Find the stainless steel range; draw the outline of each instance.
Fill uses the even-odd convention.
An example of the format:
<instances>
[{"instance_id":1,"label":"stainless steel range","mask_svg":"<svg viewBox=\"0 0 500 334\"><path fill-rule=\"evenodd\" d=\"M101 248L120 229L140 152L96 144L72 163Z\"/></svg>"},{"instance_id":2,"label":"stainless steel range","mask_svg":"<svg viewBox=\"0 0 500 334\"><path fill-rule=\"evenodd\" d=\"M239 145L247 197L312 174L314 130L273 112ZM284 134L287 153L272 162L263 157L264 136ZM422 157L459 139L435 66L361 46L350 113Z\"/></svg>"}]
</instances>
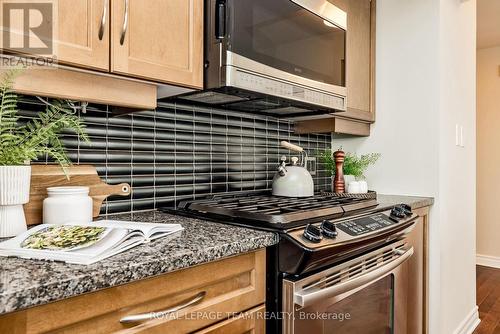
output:
<instances>
[{"instance_id":1,"label":"stainless steel range","mask_svg":"<svg viewBox=\"0 0 500 334\"><path fill-rule=\"evenodd\" d=\"M200 200L182 201L174 212L224 223L274 231L280 235L280 242L268 250L267 307L269 314L267 333L376 333L405 333L407 314L406 308L407 274L407 260L414 252L404 238L412 229L418 216L413 214L410 207L403 204L395 206L379 206L376 200L350 198L321 195L305 198L289 198L273 196L266 193L249 195L222 195Z\"/></svg>"}]
</instances>

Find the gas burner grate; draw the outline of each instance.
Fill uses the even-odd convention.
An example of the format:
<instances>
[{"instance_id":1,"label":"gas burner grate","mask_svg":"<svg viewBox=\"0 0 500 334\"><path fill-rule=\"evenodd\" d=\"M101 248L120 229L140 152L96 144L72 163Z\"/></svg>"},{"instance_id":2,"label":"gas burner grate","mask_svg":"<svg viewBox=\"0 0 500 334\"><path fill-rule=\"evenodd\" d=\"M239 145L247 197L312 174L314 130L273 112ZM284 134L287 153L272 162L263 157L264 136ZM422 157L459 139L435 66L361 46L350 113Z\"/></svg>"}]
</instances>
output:
<instances>
[{"instance_id":1,"label":"gas burner grate","mask_svg":"<svg viewBox=\"0 0 500 334\"><path fill-rule=\"evenodd\" d=\"M298 225L305 223L312 219L317 219L323 217L338 217L348 212L360 210L371 207L376 206L377 202L371 199L366 199L342 197L321 194L311 197L304 198L284 197L273 196L268 194L248 195L223 195L213 196L209 198L198 200L186 201L179 204L182 209L208 215L213 214L219 217L236 218L240 218L245 219L245 222L264 223L270 223L276 225L289 225L293 224Z\"/></svg>"}]
</instances>

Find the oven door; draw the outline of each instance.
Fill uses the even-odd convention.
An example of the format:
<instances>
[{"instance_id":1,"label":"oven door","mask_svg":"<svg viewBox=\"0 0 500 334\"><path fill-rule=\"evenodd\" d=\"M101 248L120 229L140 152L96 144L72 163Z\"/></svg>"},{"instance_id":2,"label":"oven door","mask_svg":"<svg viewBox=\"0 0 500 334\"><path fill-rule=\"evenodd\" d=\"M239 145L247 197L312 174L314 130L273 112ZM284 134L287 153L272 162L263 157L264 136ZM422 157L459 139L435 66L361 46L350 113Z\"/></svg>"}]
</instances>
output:
<instances>
[{"instance_id":1,"label":"oven door","mask_svg":"<svg viewBox=\"0 0 500 334\"><path fill-rule=\"evenodd\" d=\"M408 275L407 260L413 255L413 248L408 246L405 242L399 241L359 257L355 259L310 276L294 280L284 279L283 284L283 333L303 334L301 333L330 333L343 334L352 333L375 334L406 334Z\"/></svg>"}]
</instances>

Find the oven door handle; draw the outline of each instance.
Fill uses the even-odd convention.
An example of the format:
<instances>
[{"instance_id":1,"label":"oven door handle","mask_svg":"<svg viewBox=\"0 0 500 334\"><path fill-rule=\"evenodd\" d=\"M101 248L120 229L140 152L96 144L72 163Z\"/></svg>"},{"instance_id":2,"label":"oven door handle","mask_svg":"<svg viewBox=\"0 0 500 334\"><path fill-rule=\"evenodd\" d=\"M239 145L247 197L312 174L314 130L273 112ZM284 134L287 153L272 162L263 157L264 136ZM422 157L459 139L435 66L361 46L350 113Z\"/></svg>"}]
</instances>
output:
<instances>
[{"instance_id":1,"label":"oven door handle","mask_svg":"<svg viewBox=\"0 0 500 334\"><path fill-rule=\"evenodd\" d=\"M359 276L327 288L321 289L308 293L304 293L304 291L300 291L294 292L294 303L303 308L314 304L320 301L358 288L364 285L372 283L385 276L403 263L414 254L414 249L412 247L405 251L401 251L401 255L380 267L370 271L365 274Z\"/></svg>"}]
</instances>

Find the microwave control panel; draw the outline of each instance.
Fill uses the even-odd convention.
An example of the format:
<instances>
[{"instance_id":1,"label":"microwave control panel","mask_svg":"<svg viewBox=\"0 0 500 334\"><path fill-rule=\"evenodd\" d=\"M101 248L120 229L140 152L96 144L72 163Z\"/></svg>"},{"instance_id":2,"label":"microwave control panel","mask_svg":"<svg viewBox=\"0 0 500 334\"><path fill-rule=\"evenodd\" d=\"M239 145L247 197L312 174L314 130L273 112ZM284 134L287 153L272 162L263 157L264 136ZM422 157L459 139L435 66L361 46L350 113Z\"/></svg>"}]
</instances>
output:
<instances>
[{"instance_id":1,"label":"microwave control panel","mask_svg":"<svg viewBox=\"0 0 500 334\"><path fill-rule=\"evenodd\" d=\"M345 105L346 101L344 97L338 96L333 94L329 94L324 92L310 89L283 81L275 80L254 74L236 70L233 79L235 80L231 84L237 87L262 93L305 102L331 108L342 110L346 109Z\"/></svg>"}]
</instances>

